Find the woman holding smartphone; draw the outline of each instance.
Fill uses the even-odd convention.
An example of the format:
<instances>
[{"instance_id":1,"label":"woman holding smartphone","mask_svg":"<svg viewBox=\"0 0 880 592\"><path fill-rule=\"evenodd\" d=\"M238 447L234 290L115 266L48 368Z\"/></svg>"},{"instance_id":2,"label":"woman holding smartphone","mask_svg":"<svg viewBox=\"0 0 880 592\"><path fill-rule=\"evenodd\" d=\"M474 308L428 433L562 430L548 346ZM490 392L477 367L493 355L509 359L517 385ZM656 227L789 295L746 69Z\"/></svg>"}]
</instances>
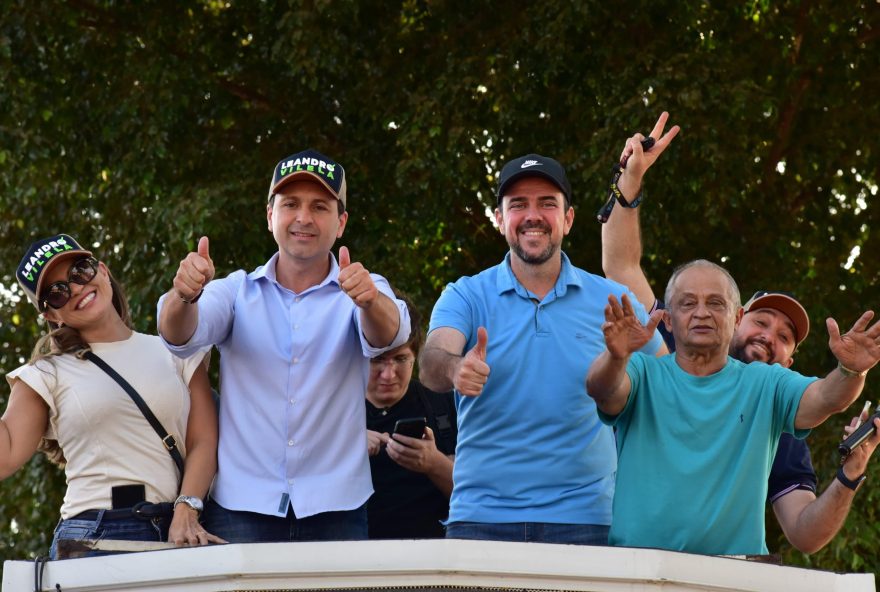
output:
<instances>
[{"instance_id":1,"label":"woman holding smartphone","mask_svg":"<svg viewBox=\"0 0 880 592\"><path fill-rule=\"evenodd\" d=\"M29 362L6 375L11 388L7 409L0 420L0 479L15 473L39 448L64 467L68 485L50 552L50 559L59 558L59 541L99 539L171 541L179 545L198 545L223 541L206 532L198 522L201 504L216 471L217 419L204 360L207 351L182 361L171 355L158 338L133 331L125 294L106 266L69 236L62 234L36 241L28 248L16 272L18 282L51 330L37 342ZM133 387L175 442L186 462L182 478L168 450L136 404L117 381L83 355L87 350L97 355Z\"/></svg>"}]
</instances>

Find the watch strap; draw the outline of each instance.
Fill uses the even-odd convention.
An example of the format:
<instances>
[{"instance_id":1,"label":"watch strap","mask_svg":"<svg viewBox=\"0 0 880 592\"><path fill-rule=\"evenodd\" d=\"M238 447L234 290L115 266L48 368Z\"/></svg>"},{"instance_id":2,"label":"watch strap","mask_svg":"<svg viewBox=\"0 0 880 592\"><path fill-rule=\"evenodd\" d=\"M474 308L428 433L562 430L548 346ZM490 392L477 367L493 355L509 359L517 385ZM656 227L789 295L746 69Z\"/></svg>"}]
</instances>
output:
<instances>
[{"instance_id":1,"label":"watch strap","mask_svg":"<svg viewBox=\"0 0 880 592\"><path fill-rule=\"evenodd\" d=\"M854 491L856 491L861 484L866 478L865 473L853 480L849 479L846 475L843 469L843 465L840 465L837 471L836 478L846 487Z\"/></svg>"},{"instance_id":2,"label":"watch strap","mask_svg":"<svg viewBox=\"0 0 880 592\"><path fill-rule=\"evenodd\" d=\"M178 295L179 299L183 302L187 304L195 304L201 297L204 291L203 287L196 296L191 299L186 299L181 296Z\"/></svg>"},{"instance_id":3,"label":"watch strap","mask_svg":"<svg viewBox=\"0 0 880 592\"><path fill-rule=\"evenodd\" d=\"M193 509L200 515L204 507L202 500L200 498L193 496L181 495L174 501L173 507L176 508L178 504L182 503L187 505Z\"/></svg>"}]
</instances>

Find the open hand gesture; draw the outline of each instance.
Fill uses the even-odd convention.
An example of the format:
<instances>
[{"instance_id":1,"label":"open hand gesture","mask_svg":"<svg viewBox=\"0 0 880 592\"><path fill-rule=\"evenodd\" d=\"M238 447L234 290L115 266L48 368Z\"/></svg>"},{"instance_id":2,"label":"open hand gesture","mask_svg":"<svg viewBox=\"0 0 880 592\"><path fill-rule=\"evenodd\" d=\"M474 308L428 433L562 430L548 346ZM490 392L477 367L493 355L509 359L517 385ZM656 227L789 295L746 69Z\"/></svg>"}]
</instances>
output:
<instances>
[{"instance_id":1,"label":"open hand gesture","mask_svg":"<svg viewBox=\"0 0 880 592\"><path fill-rule=\"evenodd\" d=\"M649 319L647 325L642 325L635 312L627 295L623 293L620 303L614 295L609 295L608 300L609 304L605 308L605 322L602 326L607 348L612 358L623 359L628 357L643 346L651 339L663 313L662 310L655 311Z\"/></svg>"},{"instance_id":2,"label":"open hand gesture","mask_svg":"<svg viewBox=\"0 0 880 592\"><path fill-rule=\"evenodd\" d=\"M829 334L829 348L843 367L855 372L862 372L870 369L880 361L880 322L876 322L873 326L868 326L874 315L873 311L866 311L846 334L841 335L836 321L832 318L826 319L826 324Z\"/></svg>"}]
</instances>

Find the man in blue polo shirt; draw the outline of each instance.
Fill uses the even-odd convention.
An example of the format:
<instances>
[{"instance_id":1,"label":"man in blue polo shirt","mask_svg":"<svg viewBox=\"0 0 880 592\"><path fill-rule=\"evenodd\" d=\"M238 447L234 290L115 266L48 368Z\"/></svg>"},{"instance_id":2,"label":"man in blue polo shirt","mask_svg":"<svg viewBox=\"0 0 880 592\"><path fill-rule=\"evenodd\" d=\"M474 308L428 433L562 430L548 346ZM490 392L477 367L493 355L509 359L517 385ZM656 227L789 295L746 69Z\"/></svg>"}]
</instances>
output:
<instances>
[{"instance_id":1,"label":"man in blue polo shirt","mask_svg":"<svg viewBox=\"0 0 880 592\"><path fill-rule=\"evenodd\" d=\"M509 161L500 172L495 219L511 249L500 264L471 277L465 277L448 286L433 309L427 342L419 364L422 383L437 392L455 387L459 428L447 538L594 544L607 544L616 466L612 431L599 422L593 401L583 393L583 381L591 360L605 348L601 332L608 295L629 293L624 286L574 267L560 245L572 227L571 187L562 166L552 158L531 154ZM651 156L653 162L675 135L672 131L658 142ZM657 334L642 350L653 355L662 345ZM639 318L647 323L647 314L639 307Z\"/></svg>"}]
</instances>

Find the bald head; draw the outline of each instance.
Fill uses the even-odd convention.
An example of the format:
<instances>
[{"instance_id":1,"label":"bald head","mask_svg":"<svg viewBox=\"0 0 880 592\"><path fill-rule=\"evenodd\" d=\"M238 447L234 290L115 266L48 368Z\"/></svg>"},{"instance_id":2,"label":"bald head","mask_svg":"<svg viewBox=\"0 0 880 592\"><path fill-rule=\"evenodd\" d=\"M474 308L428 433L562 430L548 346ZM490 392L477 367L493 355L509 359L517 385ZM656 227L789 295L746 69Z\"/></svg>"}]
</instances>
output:
<instances>
[{"instance_id":1,"label":"bald head","mask_svg":"<svg viewBox=\"0 0 880 592\"><path fill-rule=\"evenodd\" d=\"M675 269L667 285L664 296L664 299L667 304L671 304L674 300L677 288L677 284L682 273L692 268L703 268L716 271L723 275L728 285L727 295L732 309L737 310L741 307L741 296L737 285L734 279L726 269L714 263L704 259L699 259L681 265Z\"/></svg>"}]
</instances>

